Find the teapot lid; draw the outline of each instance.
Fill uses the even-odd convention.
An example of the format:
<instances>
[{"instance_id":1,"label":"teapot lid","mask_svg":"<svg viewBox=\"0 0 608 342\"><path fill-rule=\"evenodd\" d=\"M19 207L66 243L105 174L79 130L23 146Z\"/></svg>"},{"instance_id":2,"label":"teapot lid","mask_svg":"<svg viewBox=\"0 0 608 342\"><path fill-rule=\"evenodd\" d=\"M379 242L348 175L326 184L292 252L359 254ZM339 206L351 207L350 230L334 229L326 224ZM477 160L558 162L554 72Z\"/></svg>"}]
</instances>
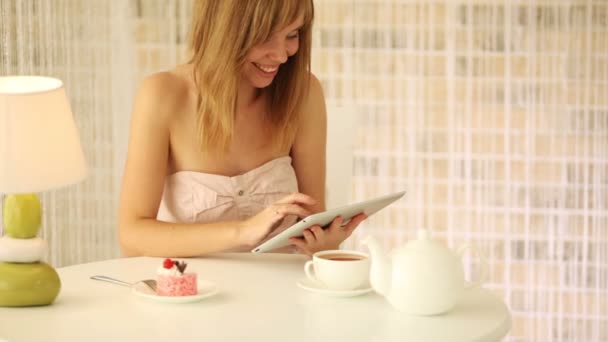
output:
<instances>
[{"instance_id":1,"label":"teapot lid","mask_svg":"<svg viewBox=\"0 0 608 342\"><path fill-rule=\"evenodd\" d=\"M441 242L433 239L428 229L418 229L417 234L417 239L411 240L407 243L396 253L401 257L416 257L424 256L426 257L433 256L433 259L438 258L442 260L445 258L452 258L453 255L449 248Z\"/></svg>"}]
</instances>

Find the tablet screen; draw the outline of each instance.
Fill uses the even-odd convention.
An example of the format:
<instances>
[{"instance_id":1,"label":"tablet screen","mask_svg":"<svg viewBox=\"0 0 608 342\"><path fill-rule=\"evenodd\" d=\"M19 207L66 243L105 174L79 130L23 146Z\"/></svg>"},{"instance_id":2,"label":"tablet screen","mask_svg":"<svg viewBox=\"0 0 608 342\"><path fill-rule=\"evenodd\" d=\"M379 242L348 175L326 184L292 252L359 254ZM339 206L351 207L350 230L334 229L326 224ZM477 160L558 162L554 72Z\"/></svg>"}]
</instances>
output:
<instances>
[{"instance_id":1,"label":"tablet screen","mask_svg":"<svg viewBox=\"0 0 608 342\"><path fill-rule=\"evenodd\" d=\"M289 238L294 237L301 237L304 230L316 225L323 227L327 227L337 216L342 216L345 225L352 217L364 212L368 217L402 197L406 191L402 191L396 193L360 202L339 207L311 215L298 221L293 225L288 228L281 233L266 241L252 250L253 253L260 253L283 247L289 245Z\"/></svg>"}]
</instances>

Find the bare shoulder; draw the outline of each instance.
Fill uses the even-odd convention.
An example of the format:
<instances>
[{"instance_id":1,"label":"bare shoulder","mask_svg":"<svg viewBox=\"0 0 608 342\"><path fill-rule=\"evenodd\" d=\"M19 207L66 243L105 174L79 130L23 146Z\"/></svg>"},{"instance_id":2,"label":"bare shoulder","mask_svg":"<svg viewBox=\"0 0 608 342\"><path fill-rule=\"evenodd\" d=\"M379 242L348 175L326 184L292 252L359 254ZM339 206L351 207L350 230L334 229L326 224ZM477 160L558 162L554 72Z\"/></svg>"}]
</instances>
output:
<instances>
[{"instance_id":1,"label":"bare shoulder","mask_svg":"<svg viewBox=\"0 0 608 342\"><path fill-rule=\"evenodd\" d=\"M322 86L320 81L315 75L311 73L310 78L308 93L307 97L304 104L304 114L306 118L305 122L307 122L310 124L315 125L319 123L319 121L325 121L326 115L325 99Z\"/></svg>"},{"instance_id":2,"label":"bare shoulder","mask_svg":"<svg viewBox=\"0 0 608 342\"><path fill-rule=\"evenodd\" d=\"M321 83L311 72L308 92L302 108L302 115L300 119L294 143L295 150L302 151L302 146L307 151L310 147L316 154L318 149L324 149L327 117L325 100ZM312 147L311 141L322 143L323 147Z\"/></svg>"},{"instance_id":3,"label":"bare shoulder","mask_svg":"<svg viewBox=\"0 0 608 342\"><path fill-rule=\"evenodd\" d=\"M322 85L319 79L311 72L310 74L309 91L309 96L308 100L311 101L324 101L324 98Z\"/></svg>"},{"instance_id":4,"label":"bare shoulder","mask_svg":"<svg viewBox=\"0 0 608 342\"><path fill-rule=\"evenodd\" d=\"M138 89L135 101L135 111L145 113L152 115L155 119L164 121L179 113L183 112L184 106L189 103L188 99L192 96L192 88L190 82L180 73L173 70L151 74L143 79Z\"/></svg>"}]
</instances>

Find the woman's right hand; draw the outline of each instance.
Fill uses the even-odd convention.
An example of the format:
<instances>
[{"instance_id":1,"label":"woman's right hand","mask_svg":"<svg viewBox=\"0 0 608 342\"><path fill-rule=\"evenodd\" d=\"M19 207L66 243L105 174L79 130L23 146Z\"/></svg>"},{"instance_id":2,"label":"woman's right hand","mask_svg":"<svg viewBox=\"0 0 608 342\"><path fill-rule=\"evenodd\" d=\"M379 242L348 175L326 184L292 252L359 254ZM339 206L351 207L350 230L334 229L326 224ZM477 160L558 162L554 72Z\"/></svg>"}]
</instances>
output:
<instances>
[{"instance_id":1,"label":"woman's right hand","mask_svg":"<svg viewBox=\"0 0 608 342\"><path fill-rule=\"evenodd\" d=\"M293 193L274 203L256 215L242 222L238 229L239 239L242 244L251 246L256 245L261 241L280 225L285 217L291 215L297 216L301 218L305 217L311 214L303 205L311 206L316 204L316 200L309 196L302 193Z\"/></svg>"}]
</instances>

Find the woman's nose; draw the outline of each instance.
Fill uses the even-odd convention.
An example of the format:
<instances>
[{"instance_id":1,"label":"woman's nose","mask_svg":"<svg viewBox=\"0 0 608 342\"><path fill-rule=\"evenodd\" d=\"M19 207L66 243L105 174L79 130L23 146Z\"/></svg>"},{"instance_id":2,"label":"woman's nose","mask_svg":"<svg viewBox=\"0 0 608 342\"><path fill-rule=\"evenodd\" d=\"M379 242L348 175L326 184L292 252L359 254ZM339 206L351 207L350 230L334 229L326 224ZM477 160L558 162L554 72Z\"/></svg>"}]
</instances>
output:
<instances>
[{"instance_id":1,"label":"woman's nose","mask_svg":"<svg viewBox=\"0 0 608 342\"><path fill-rule=\"evenodd\" d=\"M274 39L269 47L268 57L274 62L283 63L287 62L288 56L287 49L285 41L278 39Z\"/></svg>"}]
</instances>

